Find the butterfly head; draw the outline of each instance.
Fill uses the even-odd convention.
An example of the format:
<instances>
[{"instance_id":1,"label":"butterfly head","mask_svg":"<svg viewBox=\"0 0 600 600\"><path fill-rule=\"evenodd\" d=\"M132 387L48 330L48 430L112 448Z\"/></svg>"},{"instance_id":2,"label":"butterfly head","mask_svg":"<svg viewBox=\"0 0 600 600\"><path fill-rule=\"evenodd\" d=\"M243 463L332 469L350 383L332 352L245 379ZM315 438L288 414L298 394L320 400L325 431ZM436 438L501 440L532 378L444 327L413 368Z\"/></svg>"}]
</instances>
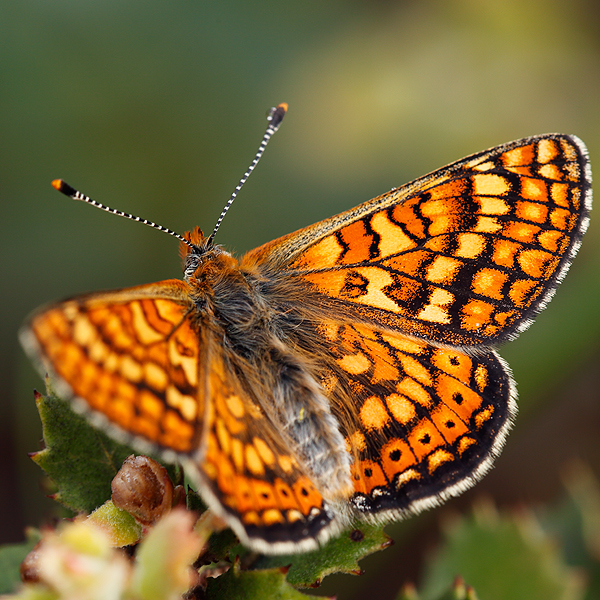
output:
<instances>
[{"instance_id":1,"label":"butterfly head","mask_svg":"<svg viewBox=\"0 0 600 600\"><path fill-rule=\"evenodd\" d=\"M210 273L221 271L228 266L232 266L236 261L231 254L227 252L219 245L213 245L211 238L207 238L198 226L191 231L184 233L185 242L180 242L180 255L183 261L184 279L189 283L191 280L204 281L210 278Z\"/></svg>"}]
</instances>

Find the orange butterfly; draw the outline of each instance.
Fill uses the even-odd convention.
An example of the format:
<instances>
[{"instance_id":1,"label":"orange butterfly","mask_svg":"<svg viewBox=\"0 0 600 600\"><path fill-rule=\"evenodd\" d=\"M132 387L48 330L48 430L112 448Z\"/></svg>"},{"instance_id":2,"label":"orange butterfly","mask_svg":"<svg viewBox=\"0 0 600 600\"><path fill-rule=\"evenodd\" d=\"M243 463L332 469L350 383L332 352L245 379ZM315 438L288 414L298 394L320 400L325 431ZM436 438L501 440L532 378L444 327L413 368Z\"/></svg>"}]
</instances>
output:
<instances>
[{"instance_id":1,"label":"orange butterfly","mask_svg":"<svg viewBox=\"0 0 600 600\"><path fill-rule=\"evenodd\" d=\"M499 453L517 409L515 387L507 366L491 347L519 335L549 301L579 247L591 206L591 174L585 145L575 136L548 134L519 140L470 156L336 216L266 244L237 260L198 229L180 236L185 278L72 298L36 312L21 331L23 346L54 378L57 391L120 441L124 439L141 452L160 452L166 461L180 461L209 507L226 520L245 544L261 553L296 552L313 549L358 517L379 521L402 518L463 492L483 476ZM273 109L259 155L283 118L287 105ZM59 180L53 185L68 195L98 205Z\"/></svg>"}]
</instances>

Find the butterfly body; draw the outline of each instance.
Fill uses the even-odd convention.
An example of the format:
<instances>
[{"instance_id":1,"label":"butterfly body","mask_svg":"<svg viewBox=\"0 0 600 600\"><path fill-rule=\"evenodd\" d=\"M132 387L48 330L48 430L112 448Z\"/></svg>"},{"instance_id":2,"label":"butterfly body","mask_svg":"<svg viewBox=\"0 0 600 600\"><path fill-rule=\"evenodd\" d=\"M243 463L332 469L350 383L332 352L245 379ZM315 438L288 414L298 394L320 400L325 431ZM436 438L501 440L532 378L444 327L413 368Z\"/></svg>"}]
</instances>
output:
<instances>
[{"instance_id":1,"label":"butterfly body","mask_svg":"<svg viewBox=\"0 0 600 600\"><path fill-rule=\"evenodd\" d=\"M173 280L74 298L34 313L22 333L23 346L55 377L58 391L119 439L126 439L139 450L161 452L167 460L180 460L209 506L225 518L245 543L261 552L291 552L312 549L348 525L355 517L383 521L405 517L466 490L488 470L501 448L516 412L516 393L509 369L491 346L517 336L546 304L571 262L586 228L591 201L591 176L584 145L575 137L550 134L524 139L478 153L343 213L257 248L238 260L194 229L181 244L185 281Z\"/></svg>"}]
</instances>

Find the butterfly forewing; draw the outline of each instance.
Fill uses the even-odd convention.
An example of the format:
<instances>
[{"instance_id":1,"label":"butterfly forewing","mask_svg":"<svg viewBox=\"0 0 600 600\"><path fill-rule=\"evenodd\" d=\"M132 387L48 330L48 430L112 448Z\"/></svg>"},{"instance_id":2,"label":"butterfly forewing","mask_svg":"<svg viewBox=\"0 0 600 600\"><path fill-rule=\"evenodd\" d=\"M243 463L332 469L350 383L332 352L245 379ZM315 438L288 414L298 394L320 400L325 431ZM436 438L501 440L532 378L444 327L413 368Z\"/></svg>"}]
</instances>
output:
<instances>
[{"instance_id":1,"label":"butterfly forewing","mask_svg":"<svg viewBox=\"0 0 600 600\"><path fill-rule=\"evenodd\" d=\"M32 315L22 334L23 343L39 360L43 369L54 375L55 385L61 395L74 399L78 409L93 416L97 422L106 422L121 439L133 440L137 447L164 452L171 456L194 452L201 440L206 398L199 381L200 335L189 316L193 308L187 285L178 279L155 284L79 297L56 304Z\"/></svg>"},{"instance_id":2,"label":"butterfly forewing","mask_svg":"<svg viewBox=\"0 0 600 600\"><path fill-rule=\"evenodd\" d=\"M590 202L590 170L584 145L574 136L548 135L516 141L472 156L372 200L352 210L266 245L249 254L250 261L276 262L278 268L288 270L290 276L302 279L316 292L334 301L341 313L351 313L356 318L439 343L463 346L497 343L512 337L525 328L542 308L570 264L587 225Z\"/></svg>"}]
</instances>

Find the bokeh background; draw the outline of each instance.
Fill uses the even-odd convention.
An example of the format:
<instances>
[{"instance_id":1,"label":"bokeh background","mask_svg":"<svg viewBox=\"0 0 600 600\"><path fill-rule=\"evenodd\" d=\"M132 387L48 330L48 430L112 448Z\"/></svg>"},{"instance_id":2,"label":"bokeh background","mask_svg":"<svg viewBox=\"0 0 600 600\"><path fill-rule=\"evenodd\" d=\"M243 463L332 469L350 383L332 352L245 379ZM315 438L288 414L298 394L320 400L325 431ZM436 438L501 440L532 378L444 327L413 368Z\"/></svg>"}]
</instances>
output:
<instances>
[{"instance_id":1,"label":"bokeh background","mask_svg":"<svg viewBox=\"0 0 600 600\"><path fill-rule=\"evenodd\" d=\"M0 279L1 294L0 451L0 542L21 541L25 524L39 525L51 517L54 503L44 497L40 472L26 454L39 448L41 433L31 391L44 388L17 343L17 328L28 312L43 303L80 292L116 288L180 276L177 242L163 234L65 199L49 186L58 176L100 201L183 232L198 224L208 231L252 157L264 129L266 109L284 100L291 105L286 121L223 224L217 241L238 253L343 210L470 153L523 136L552 131L578 134L588 145L593 166L600 170L600 3L596 0L396 0L219 1L97 0L1 0L0 5ZM600 221L594 214L583 247L554 300L529 331L500 351L513 368L520 392L520 417L495 470L471 492L444 508L388 529L397 541L395 548L363 562L363 578L341 577L316 593L337 593L339 598L393 597L402 581L418 579L423 558L436 544L438 523L447 511L464 510L482 493L509 507L550 502L562 493L561 473L575 457L600 470Z\"/></svg>"}]
</instances>

